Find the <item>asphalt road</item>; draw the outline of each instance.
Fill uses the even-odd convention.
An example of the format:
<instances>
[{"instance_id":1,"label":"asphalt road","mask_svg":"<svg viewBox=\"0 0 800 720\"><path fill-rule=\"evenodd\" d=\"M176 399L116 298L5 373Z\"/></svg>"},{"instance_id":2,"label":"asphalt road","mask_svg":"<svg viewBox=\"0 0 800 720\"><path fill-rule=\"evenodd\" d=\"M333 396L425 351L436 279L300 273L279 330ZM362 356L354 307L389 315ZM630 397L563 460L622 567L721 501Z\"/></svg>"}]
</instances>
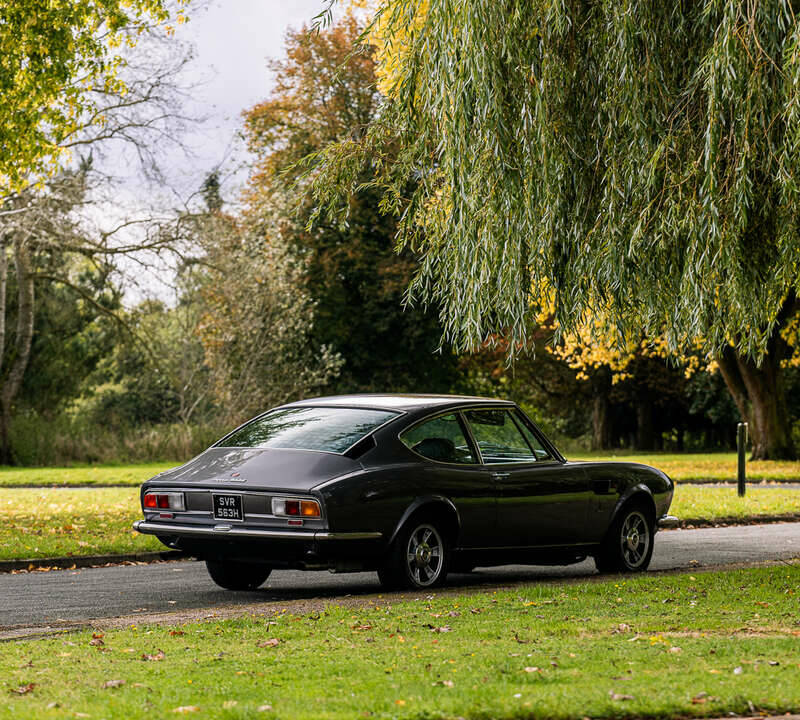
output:
<instances>
[{"instance_id":1,"label":"asphalt road","mask_svg":"<svg viewBox=\"0 0 800 720\"><path fill-rule=\"evenodd\" d=\"M9 627L57 624L141 613L155 613L205 608L212 612L217 608L256 603L279 603L297 599L338 597L382 592L375 573L333 574L326 572L275 571L263 587L255 592L233 593L218 589L207 575L204 564L191 561L147 565L0 575L0 631ZM651 569L657 571L782 560L800 557L800 523L669 531L658 533ZM468 575L453 575L447 580L450 587L478 588L484 585L500 585L535 582L553 578L591 576L596 572L590 559L580 564L560 568L513 566L479 570Z\"/></svg>"}]
</instances>

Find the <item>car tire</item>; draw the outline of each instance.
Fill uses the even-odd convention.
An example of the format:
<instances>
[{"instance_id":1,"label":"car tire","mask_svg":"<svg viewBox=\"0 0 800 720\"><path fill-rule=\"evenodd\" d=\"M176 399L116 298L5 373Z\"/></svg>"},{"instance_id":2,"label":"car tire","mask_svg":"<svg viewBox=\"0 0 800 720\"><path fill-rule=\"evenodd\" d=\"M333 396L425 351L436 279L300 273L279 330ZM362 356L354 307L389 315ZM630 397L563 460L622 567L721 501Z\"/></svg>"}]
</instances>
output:
<instances>
[{"instance_id":1,"label":"car tire","mask_svg":"<svg viewBox=\"0 0 800 720\"><path fill-rule=\"evenodd\" d=\"M621 509L615 518L604 540L594 558L596 568L601 573L633 573L645 571L649 565L653 554L654 526L652 515L642 503L631 503Z\"/></svg>"},{"instance_id":2,"label":"car tire","mask_svg":"<svg viewBox=\"0 0 800 720\"><path fill-rule=\"evenodd\" d=\"M225 589L235 591L254 590L261 586L270 575L272 568L259 564L245 563L229 560L206 560L206 567L211 578L216 584Z\"/></svg>"},{"instance_id":3,"label":"car tire","mask_svg":"<svg viewBox=\"0 0 800 720\"><path fill-rule=\"evenodd\" d=\"M390 547L385 563L378 571L380 581L388 589L427 589L443 584L449 570L450 550L447 535L443 531L440 523L430 519L420 518L407 522L400 531Z\"/></svg>"}]
</instances>

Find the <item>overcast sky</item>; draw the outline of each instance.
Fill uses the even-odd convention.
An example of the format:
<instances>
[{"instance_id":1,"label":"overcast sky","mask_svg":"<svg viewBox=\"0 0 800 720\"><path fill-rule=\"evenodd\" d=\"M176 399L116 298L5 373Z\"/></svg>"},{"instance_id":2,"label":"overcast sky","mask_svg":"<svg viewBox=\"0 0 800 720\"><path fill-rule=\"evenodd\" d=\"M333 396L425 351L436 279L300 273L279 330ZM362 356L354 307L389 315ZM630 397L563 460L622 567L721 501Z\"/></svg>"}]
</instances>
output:
<instances>
[{"instance_id":1,"label":"overcast sky","mask_svg":"<svg viewBox=\"0 0 800 720\"><path fill-rule=\"evenodd\" d=\"M190 21L179 28L177 37L194 45L196 54L191 74L202 83L193 94L199 110L207 116L203 123L191 129L187 141L192 153L184 170L187 177L176 182L181 185L190 183L224 161L229 168L242 161L243 148L230 145L241 127L241 112L267 97L272 84L272 78L266 66L268 59L282 57L286 30L308 24L326 5L324 0L211 0L206 8L194 9L189 5ZM230 185L227 193L235 189Z\"/></svg>"}]
</instances>

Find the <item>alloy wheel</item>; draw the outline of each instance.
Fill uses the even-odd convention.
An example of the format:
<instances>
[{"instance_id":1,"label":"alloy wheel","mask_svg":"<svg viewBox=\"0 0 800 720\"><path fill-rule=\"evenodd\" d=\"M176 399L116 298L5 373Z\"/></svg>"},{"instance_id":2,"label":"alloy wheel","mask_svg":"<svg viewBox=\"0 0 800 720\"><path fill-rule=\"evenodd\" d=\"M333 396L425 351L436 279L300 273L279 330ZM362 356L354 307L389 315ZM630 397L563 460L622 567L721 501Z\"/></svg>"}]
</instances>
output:
<instances>
[{"instance_id":1,"label":"alloy wheel","mask_svg":"<svg viewBox=\"0 0 800 720\"><path fill-rule=\"evenodd\" d=\"M648 556L651 540L651 535L648 523L642 512L636 510L629 513L622 524L620 536L621 555L628 567L634 570L643 564Z\"/></svg>"},{"instance_id":2,"label":"alloy wheel","mask_svg":"<svg viewBox=\"0 0 800 720\"><path fill-rule=\"evenodd\" d=\"M444 554L445 550L443 541L435 526L428 524L421 524L410 534L406 550L406 559L408 572L415 585L423 588L434 584L441 574L444 563Z\"/></svg>"}]
</instances>

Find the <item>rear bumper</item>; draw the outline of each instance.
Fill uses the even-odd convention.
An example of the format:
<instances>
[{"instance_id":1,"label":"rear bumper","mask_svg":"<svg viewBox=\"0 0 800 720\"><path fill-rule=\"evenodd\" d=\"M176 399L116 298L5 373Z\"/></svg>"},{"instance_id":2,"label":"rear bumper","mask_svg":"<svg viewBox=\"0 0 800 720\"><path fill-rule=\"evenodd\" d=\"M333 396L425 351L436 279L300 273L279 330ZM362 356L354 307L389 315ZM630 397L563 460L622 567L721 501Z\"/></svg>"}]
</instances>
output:
<instances>
[{"instance_id":1,"label":"rear bumper","mask_svg":"<svg viewBox=\"0 0 800 720\"><path fill-rule=\"evenodd\" d=\"M268 564L272 567L302 569L326 569L340 571L372 569L378 567L382 554L385 550L382 532L349 532L339 533L322 530L298 529L263 529L226 524L198 525L140 520L132 525L138 532L155 535L168 547L180 550L199 559L238 560Z\"/></svg>"},{"instance_id":2,"label":"rear bumper","mask_svg":"<svg viewBox=\"0 0 800 720\"><path fill-rule=\"evenodd\" d=\"M259 529L239 527L223 523L211 526L187 525L140 520L133 523L133 529L144 534L185 537L214 537L222 539L231 538L249 538L267 540L293 540L306 542L353 540L380 540L384 534L380 532L350 532L340 533L324 531L294 530L281 530Z\"/></svg>"}]
</instances>

